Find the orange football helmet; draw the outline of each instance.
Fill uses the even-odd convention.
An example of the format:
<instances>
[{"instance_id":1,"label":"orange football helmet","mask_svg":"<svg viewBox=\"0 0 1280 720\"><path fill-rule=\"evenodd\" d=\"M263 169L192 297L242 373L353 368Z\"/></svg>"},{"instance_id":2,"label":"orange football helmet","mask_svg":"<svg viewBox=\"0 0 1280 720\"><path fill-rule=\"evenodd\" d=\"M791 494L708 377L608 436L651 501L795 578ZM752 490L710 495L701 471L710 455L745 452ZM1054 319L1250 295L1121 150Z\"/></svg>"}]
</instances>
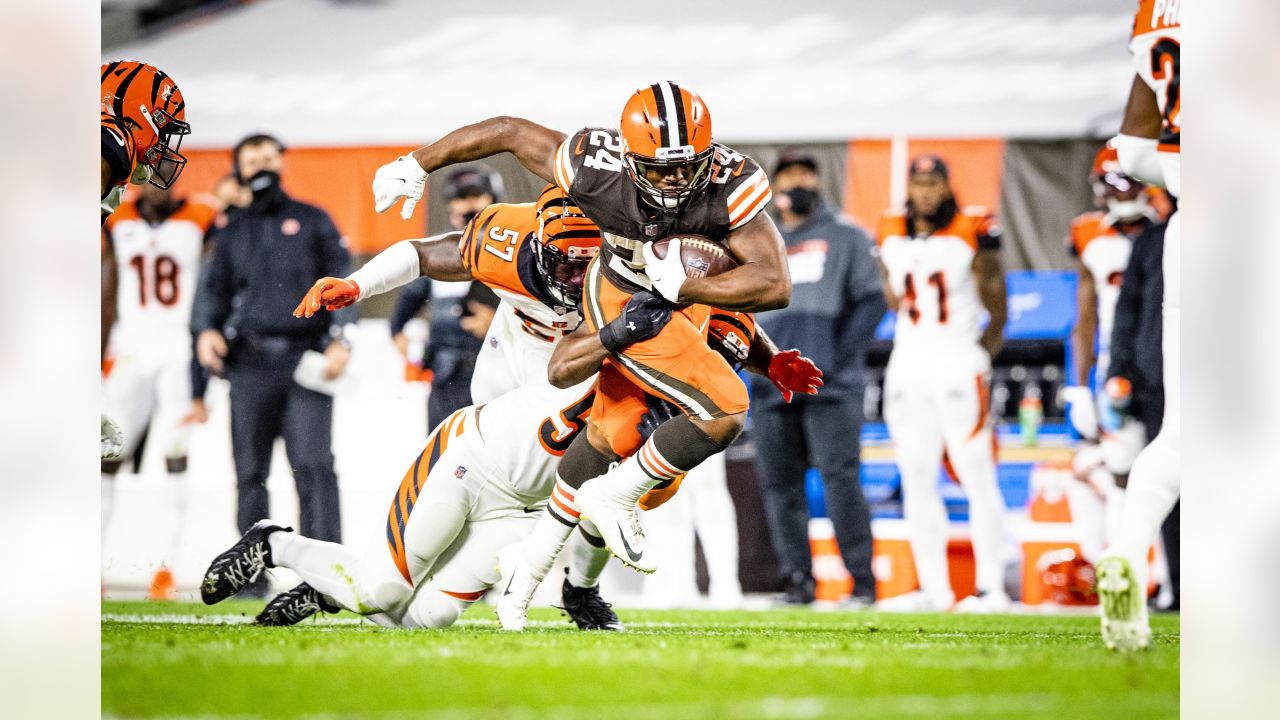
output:
<instances>
[{"instance_id":1,"label":"orange football helmet","mask_svg":"<svg viewBox=\"0 0 1280 720\"><path fill-rule=\"evenodd\" d=\"M602 240L600 229L586 215L560 188L553 184L547 186L537 199L538 231L532 239L536 266L551 295L567 309L575 308L580 302L587 265L599 252Z\"/></svg>"},{"instance_id":2,"label":"orange football helmet","mask_svg":"<svg viewBox=\"0 0 1280 720\"><path fill-rule=\"evenodd\" d=\"M708 326L708 344L722 355L736 370L746 361L756 334L756 323L753 313L722 310L716 310L712 313Z\"/></svg>"},{"instance_id":3,"label":"orange football helmet","mask_svg":"<svg viewBox=\"0 0 1280 720\"><path fill-rule=\"evenodd\" d=\"M711 180L711 168L714 152L710 114L703 100L694 92L667 80L637 90L624 105L619 127L623 146L624 162L629 175L646 197L661 207L672 210L706 187Z\"/></svg>"},{"instance_id":4,"label":"orange football helmet","mask_svg":"<svg viewBox=\"0 0 1280 720\"><path fill-rule=\"evenodd\" d=\"M169 188L177 180L187 161L178 151L182 138L191 131L185 119L185 101L176 83L166 73L151 65L135 61L114 61L101 66L101 100L103 111L115 117L130 134L134 147L133 160L135 168L142 166L150 170L149 182L161 188Z\"/></svg>"},{"instance_id":5,"label":"orange football helmet","mask_svg":"<svg viewBox=\"0 0 1280 720\"><path fill-rule=\"evenodd\" d=\"M1154 211L1148 202L1147 185L1125 174L1121 168L1116 148L1109 142L1096 154L1090 176L1095 203L1100 209L1105 209L1114 221L1123 222L1131 222L1154 216Z\"/></svg>"}]
</instances>

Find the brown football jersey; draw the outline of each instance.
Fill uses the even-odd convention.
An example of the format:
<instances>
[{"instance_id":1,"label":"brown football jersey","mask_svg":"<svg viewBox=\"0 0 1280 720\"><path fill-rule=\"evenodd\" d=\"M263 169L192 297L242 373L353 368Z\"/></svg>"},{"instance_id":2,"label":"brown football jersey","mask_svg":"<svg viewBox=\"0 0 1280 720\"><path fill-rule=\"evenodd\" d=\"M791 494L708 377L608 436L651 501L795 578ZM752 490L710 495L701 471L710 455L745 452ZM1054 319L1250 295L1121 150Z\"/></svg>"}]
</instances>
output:
<instances>
[{"instance_id":1,"label":"brown football jersey","mask_svg":"<svg viewBox=\"0 0 1280 720\"><path fill-rule=\"evenodd\" d=\"M675 209L660 208L647 201L629 176L623 160L622 141L617 129L585 128L568 137L557 150L554 163L555 181L601 229L603 236L601 259L605 275L621 288L637 292L650 286L643 272L644 261L641 249L644 243L676 234L697 234L723 242L731 231L745 224L766 207L771 197L769 182L763 170L748 157L716 142L710 181L706 188Z\"/></svg>"}]
</instances>

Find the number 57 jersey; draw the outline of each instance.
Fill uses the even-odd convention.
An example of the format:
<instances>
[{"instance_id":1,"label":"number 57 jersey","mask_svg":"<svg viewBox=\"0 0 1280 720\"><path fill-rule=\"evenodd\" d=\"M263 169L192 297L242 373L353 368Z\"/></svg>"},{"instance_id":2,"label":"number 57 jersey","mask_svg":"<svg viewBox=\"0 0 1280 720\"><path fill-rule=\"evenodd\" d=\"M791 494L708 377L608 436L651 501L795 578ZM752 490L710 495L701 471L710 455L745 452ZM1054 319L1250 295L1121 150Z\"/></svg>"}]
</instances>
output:
<instances>
[{"instance_id":1,"label":"number 57 jersey","mask_svg":"<svg viewBox=\"0 0 1280 720\"><path fill-rule=\"evenodd\" d=\"M895 328L894 351L908 350L929 352L974 346L979 340L984 309L978 295L973 263L979 249L998 249L1000 232L991 215L982 207L968 207L955 213L950 221L927 236L912 237L908 215L901 211L890 211L879 221L877 244L890 288L900 302Z\"/></svg>"}]
</instances>

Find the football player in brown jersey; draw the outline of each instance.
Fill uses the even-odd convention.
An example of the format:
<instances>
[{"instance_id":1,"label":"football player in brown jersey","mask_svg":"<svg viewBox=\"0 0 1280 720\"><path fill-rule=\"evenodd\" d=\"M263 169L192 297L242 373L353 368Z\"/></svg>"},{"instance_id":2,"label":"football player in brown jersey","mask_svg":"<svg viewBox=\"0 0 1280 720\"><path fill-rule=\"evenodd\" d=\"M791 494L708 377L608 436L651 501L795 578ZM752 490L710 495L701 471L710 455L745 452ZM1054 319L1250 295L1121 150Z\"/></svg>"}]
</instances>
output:
<instances>
[{"instance_id":1,"label":"football player in brown jersey","mask_svg":"<svg viewBox=\"0 0 1280 720\"><path fill-rule=\"evenodd\" d=\"M604 366L587 433L580 435L561 461L559 475L578 491L576 507L595 522L609 546L625 563L646 572L654 570L635 511L635 501L651 488L675 477L731 443L742 429L748 402L747 390L727 362L704 342L711 307L754 312L786 306L792 290L782 238L764 209L771 196L766 175L753 160L713 140L710 113L698 94L669 81L637 89L625 104L618 128L585 128L569 136L519 118L497 117L453 131L434 143L379 168L373 183L376 210L383 212L403 198L402 218L411 215L430 171L506 151L513 153L530 171L562 187L603 231L602 252L589 269L582 303L588 329L598 331L619 315L633 294L648 290L679 306L659 336L612 353ZM627 386L637 386L676 404L684 414L661 425L641 447L615 448L604 425L633 426L637 419L620 410L610 398L631 396ZM651 251L652 241L676 235L700 235L723 243L740 266L716 276L687 278L676 240L661 261ZM526 543L526 557L535 578L543 576L577 520L562 514L542 523ZM788 378L804 392L816 392L817 369L796 353L779 354L770 375ZM606 474L611 463L634 453L634 457Z\"/></svg>"}]
</instances>

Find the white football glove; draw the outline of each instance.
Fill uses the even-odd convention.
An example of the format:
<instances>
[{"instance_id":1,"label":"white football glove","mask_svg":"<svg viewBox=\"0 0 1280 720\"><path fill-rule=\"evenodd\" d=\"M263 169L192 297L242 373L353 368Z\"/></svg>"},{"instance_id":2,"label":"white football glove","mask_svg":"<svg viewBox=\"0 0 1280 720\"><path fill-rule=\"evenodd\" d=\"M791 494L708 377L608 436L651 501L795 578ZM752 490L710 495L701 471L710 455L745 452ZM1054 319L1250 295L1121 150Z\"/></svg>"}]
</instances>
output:
<instances>
[{"instance_id":1,"label":"white football glove","mask_svg":"<svg viewBox=\"0 0 1280 720\"><path fill-rule=\"evenodd\" d=\"M1085 439L1096 440L1099 434L1097 411L1092 392L1088 387L1080 386L1073 386L1063 389L1063 399L1067 406L1068 419L1073 428Z\"/></svg>"},{"instance_id":2,"label":"white football glove","mask_svg":"<svg viewBox=\"0 0 1280 720\"><path fill-rule=\"evenodd\" d=\"M406 155L382 166L377 169L372 185L376 212L380 213L384 212L402 198L405 200L400 214L405 221L410 218L417 203L422 197L428 175L411 156Z\"/></svg>"},{"instance_id":3,"label":"white football glove","mask_svg":"<svg viewBox=\"0 0 1280 720\"><path fill-rule=\"evenodd\" d=\"M687 277L681 257L680 240L676 239L668 243L666 258L659 259L652 248L652 243L645 243L641 249L646 262L645 271L653 289L665 299L673 303L678 302L679 292Z\"/></svg>"}]
</instances>

